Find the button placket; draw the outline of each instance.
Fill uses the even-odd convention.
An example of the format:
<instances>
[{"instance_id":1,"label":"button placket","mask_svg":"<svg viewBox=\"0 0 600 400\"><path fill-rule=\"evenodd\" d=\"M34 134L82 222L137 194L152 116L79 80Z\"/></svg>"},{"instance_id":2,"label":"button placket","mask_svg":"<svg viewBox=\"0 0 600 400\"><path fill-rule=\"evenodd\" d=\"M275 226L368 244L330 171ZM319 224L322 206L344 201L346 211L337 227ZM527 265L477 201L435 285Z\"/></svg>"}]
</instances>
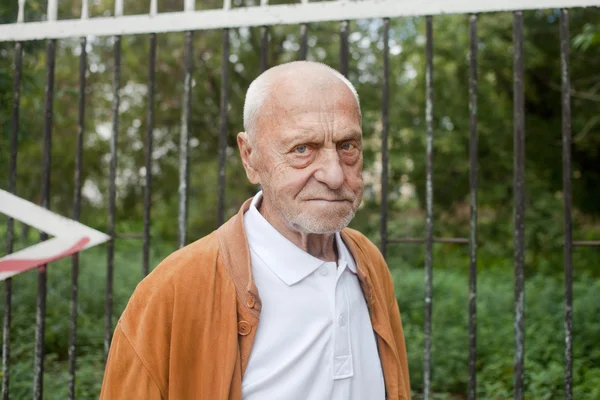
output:
<instances>
[{"instance_id":1,"label":"button placket","mask_svg":"<svg viewBox=\"0 0 600 400\"><path fill-rule=\"evenodd\" d=\"M336 278L335 295L335 310L333 327L334 335L334 344L333 365L334 369L333 373L334 379L342 379L352 377L354 372L349 323L349 300L346 288L347 280L347 274L341 274ZM344 269L345 265L339 265Z\"/></svg>"}]
</instances>

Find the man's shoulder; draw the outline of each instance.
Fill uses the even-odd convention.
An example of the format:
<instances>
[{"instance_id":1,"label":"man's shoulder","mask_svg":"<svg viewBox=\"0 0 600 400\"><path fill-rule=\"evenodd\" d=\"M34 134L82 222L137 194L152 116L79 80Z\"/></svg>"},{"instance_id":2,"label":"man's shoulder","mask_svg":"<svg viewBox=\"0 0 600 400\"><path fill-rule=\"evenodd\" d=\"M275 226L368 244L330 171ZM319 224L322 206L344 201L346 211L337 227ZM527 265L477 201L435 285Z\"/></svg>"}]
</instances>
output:
<instances>
[{"instance_id":1,"label":"man's shoulder","mask_svg":"<svg viewBox=\"0 0 600 400\"><path fill-rule=\"evenodd\" d=\"M212 233L196 241L173 252L162 261L142 283L147 280L154 285L160 282L169 283L175 283L181 281L189 281L189 278L200 275L209 274L215 270L212 268L216 264L219 254L219 245L215 230Z\"/></svg>"},{"instance_id":2,"label":"man's shoulder","mask_svg":"<svg viewBox=\"0 0 600 400\"><path fill-rule=\"evenodd\" d=\"M136 318L145 311L150 313L154 307L164 307L171 308L179 299L194 297L202 286L226 277L227 272L219 266L219 244L215 230L212 233L182 248L175 251L168 256L145 278L138 284L130 299L122 318Z\"/></svg>"}]
</instances>

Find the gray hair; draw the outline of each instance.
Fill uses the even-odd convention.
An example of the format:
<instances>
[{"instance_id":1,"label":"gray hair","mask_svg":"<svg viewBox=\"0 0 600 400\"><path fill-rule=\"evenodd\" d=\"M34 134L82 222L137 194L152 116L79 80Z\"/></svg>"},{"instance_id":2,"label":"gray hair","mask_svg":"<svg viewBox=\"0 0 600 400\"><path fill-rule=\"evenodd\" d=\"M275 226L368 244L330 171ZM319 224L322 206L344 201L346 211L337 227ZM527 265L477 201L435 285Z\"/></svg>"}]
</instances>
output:
<instances>
[{"instance_id":1,"label":"gray hair","mask_svg":"<svg viewBox=\"0 0 600 400\"><path fill-rule=\"evenodd\" d=\"M244 129L249 135L252 132L258 118L262 107L270 94L271 86L270 76L272 72L280 67L292 64L313 64L323 66L336 77L342 81L350 89L356 100L360 115L360 103L358 94L355 88L347 78L336 70L323 63L304 61L294 61L269 69L257 77L250 85L246 93L243 112L243 117Z\"/></svg>"}]
</instances>

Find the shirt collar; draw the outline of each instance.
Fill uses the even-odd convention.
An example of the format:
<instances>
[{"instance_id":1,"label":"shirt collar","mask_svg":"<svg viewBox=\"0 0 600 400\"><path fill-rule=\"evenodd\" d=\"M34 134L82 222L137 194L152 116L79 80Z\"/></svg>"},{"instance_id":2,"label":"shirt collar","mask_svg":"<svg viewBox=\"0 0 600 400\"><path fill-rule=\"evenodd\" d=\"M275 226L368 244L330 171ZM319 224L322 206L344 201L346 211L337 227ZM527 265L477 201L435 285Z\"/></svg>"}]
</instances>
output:
<instances>
[{"instance_id":1,"label":"shirt collar","mask_svg":"<svg viewBox=\"0 0 600 400\"><path fill-rule=\"evenodd\" d=\"M312 273L326 262L309 254L298 247L276 230L260 213L257 207L262 199L262 191L259 191L253 199L249 209L244 215L244 225L250 249L263 261L270 270L289 286L296 284ZM352 256L343 241L339 233L335 233L335 238L338 251L338 262L345 261L348 268L356 274L356 265Z\"/></svg>"},{"instance_id":2,"label":"shirt collar","mask_svg":"<svg viewBox=\"0 0 600 400\"><path fill-rule=\"evenodd\" d=\"M345 261L350 271L356 274L357 272L356 264L352 255L343 241L340 233L336 231L335 236L338 254L338 266L341 261Z\"/></svg>"}]
</instances>

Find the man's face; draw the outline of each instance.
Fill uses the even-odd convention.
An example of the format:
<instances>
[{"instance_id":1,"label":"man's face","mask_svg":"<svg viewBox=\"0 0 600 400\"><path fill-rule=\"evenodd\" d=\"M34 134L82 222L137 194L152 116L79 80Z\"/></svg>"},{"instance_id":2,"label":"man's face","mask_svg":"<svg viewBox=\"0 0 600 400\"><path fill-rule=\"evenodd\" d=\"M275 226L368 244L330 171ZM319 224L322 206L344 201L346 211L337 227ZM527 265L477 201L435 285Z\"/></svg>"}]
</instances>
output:
<instances>
[{"instance_id":1,"label":"man's face","mask_svg":"<svg viewBox=\"0 0 600 400\"><path fill-rule=\"evenodd\" d=\"M351 91L343 82L336 80L326 86L311 90L304 88L281 90L269 99L269 116L261 118L253 143L256 151L253 162L259 176L259 182L263 189L263 207L267 207L292 230L304 233L324 234L339 231L349 223L361 202L363 185L362 174L362 133L358 105Z\"/></svg>"}]
</instances>

